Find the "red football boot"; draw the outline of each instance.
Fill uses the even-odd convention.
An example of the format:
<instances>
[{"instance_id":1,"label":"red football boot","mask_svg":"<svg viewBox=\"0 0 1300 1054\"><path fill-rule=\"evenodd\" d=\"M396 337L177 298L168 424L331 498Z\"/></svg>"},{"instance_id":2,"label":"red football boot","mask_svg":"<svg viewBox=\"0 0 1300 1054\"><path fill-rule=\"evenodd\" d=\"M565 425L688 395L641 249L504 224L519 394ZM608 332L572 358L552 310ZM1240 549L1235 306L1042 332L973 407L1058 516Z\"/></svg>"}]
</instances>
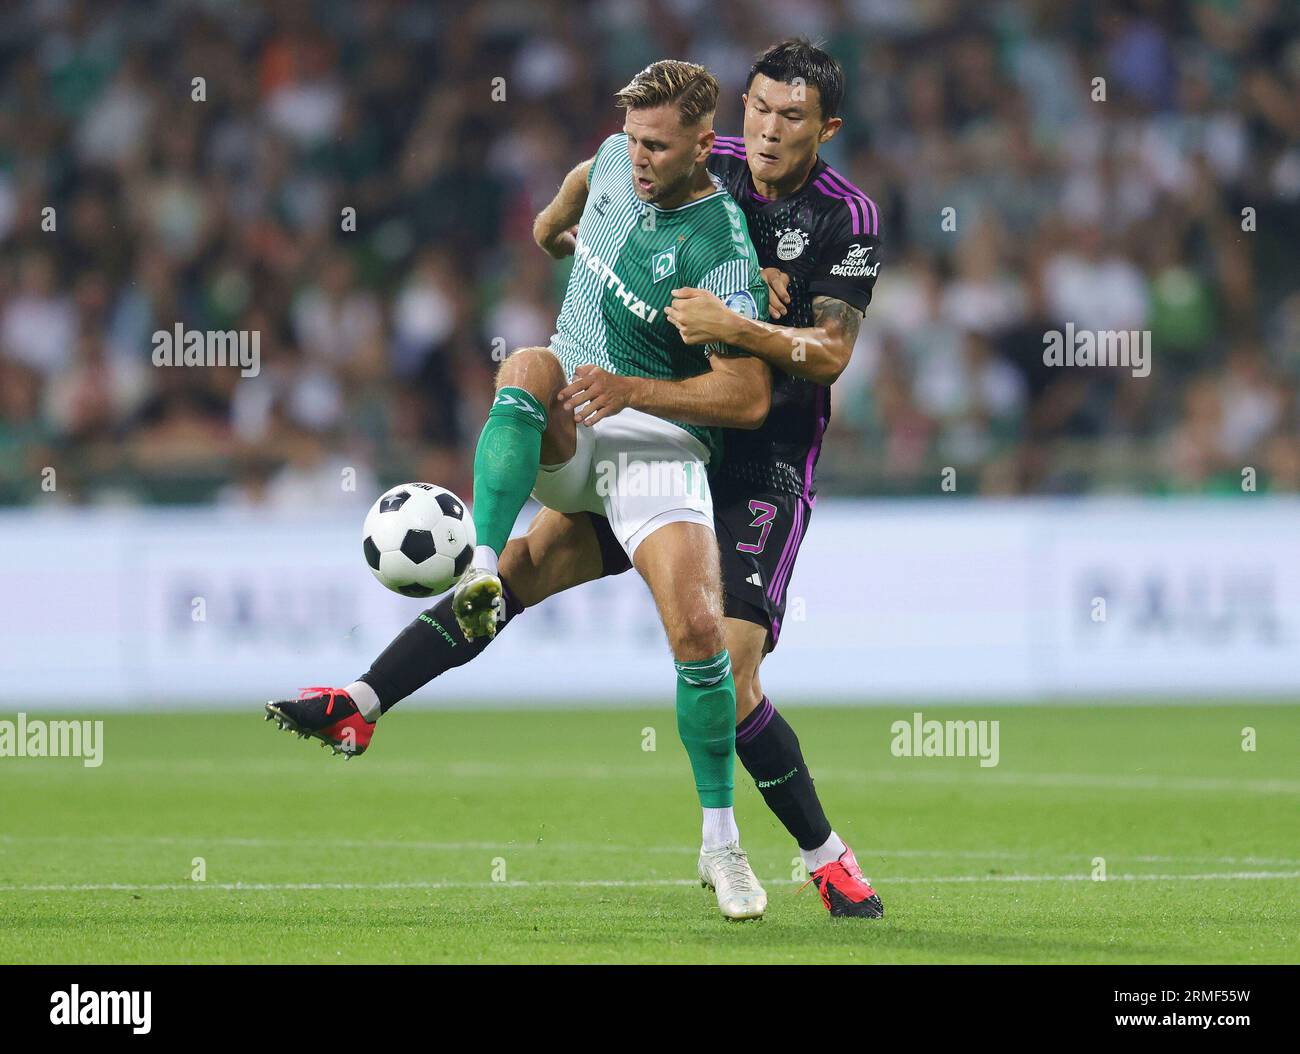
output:
<instances>
[{"instance_id":1,"label":"red football boot","mask_svg":"<svg viewBox=\"0 0 1300 1054\"><path fill-rule=\"evenodd\" d=\"M883 918L884 910L880 899L862 873L851 849L847 847L840 857L813 872L808 881L817 885L824 905L833 917Z\"/></svg>"},{"instance_id":2,"label":"red football boot","mask_svg":"<svg viewBox=\"0 0 1300 1054\"><path fill-rule=\"evenodd\" d=\"M376 725L366 721L349 695L341 689L325 687L313 687L300 690L298 699L274 701L265 704L266 720L275 720L281 730L290 731L302 738L312 737L331 747L333 752L349 758L365 752L371 741Z\"/></svg>"}]
</instances>

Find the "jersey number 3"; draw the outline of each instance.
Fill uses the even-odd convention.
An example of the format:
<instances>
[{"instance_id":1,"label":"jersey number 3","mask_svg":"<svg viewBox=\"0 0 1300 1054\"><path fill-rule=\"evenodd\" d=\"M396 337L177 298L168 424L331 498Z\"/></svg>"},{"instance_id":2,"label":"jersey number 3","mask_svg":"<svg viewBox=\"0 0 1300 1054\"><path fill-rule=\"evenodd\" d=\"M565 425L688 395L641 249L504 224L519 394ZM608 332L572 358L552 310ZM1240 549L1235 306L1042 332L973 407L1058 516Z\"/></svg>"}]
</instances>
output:
<instances>
[{"instance_id":1,"label":"jersey number 3","mask_svg":"<svg viewBox=\"0 0 1300 1054\"><path fill-rule=\"evenodd\" d=\"M755 516L749 527L759 528L761 532L757 543L741 542L737 543L736 550L752 554L761 554L764 550L777 510L775 506L768 503L756 500L750 500L748 504L750 512Z\"/></svg>"}]
</instances>

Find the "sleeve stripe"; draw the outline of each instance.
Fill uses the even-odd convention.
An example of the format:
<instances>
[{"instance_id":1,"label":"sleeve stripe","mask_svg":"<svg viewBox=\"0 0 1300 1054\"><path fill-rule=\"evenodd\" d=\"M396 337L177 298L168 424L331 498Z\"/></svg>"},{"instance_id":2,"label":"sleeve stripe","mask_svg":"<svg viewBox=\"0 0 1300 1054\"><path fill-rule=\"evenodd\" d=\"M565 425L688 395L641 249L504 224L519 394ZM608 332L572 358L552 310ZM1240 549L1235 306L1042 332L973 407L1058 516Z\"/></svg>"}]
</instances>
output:
<instances>
[{"instance_id":1,"label":"sleeve stripe","mask_svg":"<svg viewBox=\"0 0 1300 1054\"><path fill-rule=\"evenodd\" d=\"M857 215L855 214L855 234L869 233L873 235L878 235L879 226L877 205L866 194L851 184L836 172L828 167L818 178L815 185L829 196L841 198L850 204L851 213L855 203L862 213L862 230L857 228Z\"/></svg>"},{"instance_id":2,"label":"sleeve stripe","mask_svg":"<svg viewBox=\"0 0 1300 1054\"><path fill-rule=\"evenodd\" d=\"M845 201L850 212L852 228L852 234L860 236L862 232L863 220L858 208L860 203L856 202L848 195L832 190L820 177L813 185L826 196Z\"/></svg>"}]
</instances>

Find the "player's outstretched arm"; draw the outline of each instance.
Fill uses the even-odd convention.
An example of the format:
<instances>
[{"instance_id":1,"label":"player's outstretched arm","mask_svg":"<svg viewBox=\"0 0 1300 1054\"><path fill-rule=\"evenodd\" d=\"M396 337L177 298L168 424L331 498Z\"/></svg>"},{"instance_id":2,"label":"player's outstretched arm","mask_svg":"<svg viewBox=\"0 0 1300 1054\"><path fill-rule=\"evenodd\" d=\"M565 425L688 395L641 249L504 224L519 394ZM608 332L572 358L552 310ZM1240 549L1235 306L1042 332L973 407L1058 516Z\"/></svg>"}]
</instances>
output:
<instances>
[{"instance_id":1,"label":"player's outstretched arm","mask_svg":"<svg viewBox=\"0 0 1300 1054\"><path fill-rule=\"evenodd\" d=\"M713 354L709 359L710 371L680 380L662 380L612 374L591 364L578 367L572 382L559 392L559 398L580 424L591 425L628 407L666 419L699 426L756 429L766 420L771 398L771 372L767 365L754 357Z\"/></svg>"},{"instance_id":2,"label":"player's outstretched arm","mask_svg":"<svg viewBox=\"0 0 1300 1054\"><path fill-rule=\"evenodd\" d=\"M588 195L590 170L595 158L584 161L568 173L555 197L535 218L533 233L536 243L553 258L560 259L573 254L576 246L576 240L572 230L580 220Z\"/></svg>"},{"instance_id":3,"label":"player's outstretched arm","mask_svg":"<svg viewBox=\"0 0 1300 1054\"><path fill-rule=\"evenodd\" d=\"M702 289L683 288L673 290L673 303L665 312L688 345L722 343L743 349L774 367L792 375L826 385L833 384L847 365L856 342L863 313L848 303L829 296L816 296L813 301L814 326L804 328L792 328L746 318L729 308L714 294Z\"/></svg>"}]
</instances>

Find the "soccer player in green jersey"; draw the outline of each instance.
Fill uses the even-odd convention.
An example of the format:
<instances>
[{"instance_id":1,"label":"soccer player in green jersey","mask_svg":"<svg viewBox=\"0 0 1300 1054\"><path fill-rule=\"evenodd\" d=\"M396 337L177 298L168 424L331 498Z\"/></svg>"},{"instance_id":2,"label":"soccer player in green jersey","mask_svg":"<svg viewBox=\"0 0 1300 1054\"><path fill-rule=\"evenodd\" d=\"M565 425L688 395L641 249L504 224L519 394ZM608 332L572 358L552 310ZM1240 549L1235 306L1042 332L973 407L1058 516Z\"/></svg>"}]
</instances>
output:
<instances>
[{"instance_id":1,"label":"soccer player in green jersey","mask_svg":"<svg viewBox=\"0 0 1300 1054\"><path fill-rule=\"evenodd\" d=\"M665 59L640 72L616 97L626 111L625 132L608 137L592 159L573 170L540 220L539 241L557 256L571 250L575 259L551 347L516 350L499 369L496 394L475 453L473 511L478 543L472 564L453 595L453 612L467 639L492 637L505 610L497 562L529 493L556 512L602 514L654 597L677 667L677 730L689 756L704 817L699 877L715 889L722 912L733 919L759 917L767 900L742 851L733 811L735 691L723 630L719 562L706 466L720 453L719 427L757 428L768 412L771 378L766 364L722 346L687 346L664 311L678 285L706 288L734 310L754 319L767 316L767 290L741 211L707 171L719 84L702 66ZM588 401L578 419L558 396L573 378L602 372L638 378L634 399L624 406Z\"/></svg>"},{"instance_id":2,"label":"soccer player in green jersey","mask_svg":"<svg viewBox=\"0 0 1300 1054\"><path fill-rule=\"evenodd\" d=\"M832 917L882 918L883 904L821 807L796 734L763 693L757 667L776 642L791 574L815 500L815 465L829 415L829 386L847 363L878 272L879 210L870 199L817 157L819 146L836 134L844 73L831 55L798 37L775 44L755 59L747 86L744 137L715 137L710 172L723 181L746 216L758 258L780 272L771 294L787 306L782 327L743 317L713 292L682 287L666 314L689 345L736 344L772 365L775 371L767 420L760 427L726 433L726 456L709 466L722 564L725 637L737 689L737 753L768 804L798 844L802 858ZM474 660L494 638L467 639L456 624L450 595L413 621L358 680L342 689L305 689L299 700L269 703L268 714L350 756L367 749L379 716L440 674ZM564 513L546 507L502 555L500 575L507 623L556 593L631 568L625 550L601 511ZM638 408L672 421L692 420L699 409L693 389L699 378L663 383L583 364L557 398L583 422ZM599 209L610 205L583 164L535 223L534 237L551 256L590 255L568 228L594 195ZM663 168L636 154L634 139L654 150L654 138L636 130L632 108L627 147L648 192ZM602 146L595 175L611 158Z\"/></svg>"}]
</instances>

